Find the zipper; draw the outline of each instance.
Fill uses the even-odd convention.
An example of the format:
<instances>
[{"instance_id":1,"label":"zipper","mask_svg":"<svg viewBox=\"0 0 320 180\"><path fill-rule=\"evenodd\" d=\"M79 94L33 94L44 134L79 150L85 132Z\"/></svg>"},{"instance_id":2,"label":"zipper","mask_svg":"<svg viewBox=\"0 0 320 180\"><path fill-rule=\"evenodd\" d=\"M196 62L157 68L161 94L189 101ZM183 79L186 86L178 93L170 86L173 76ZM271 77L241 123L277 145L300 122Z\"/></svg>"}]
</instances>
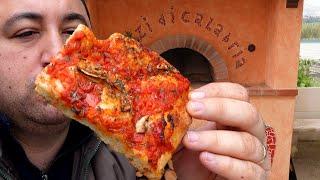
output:
<instances>
[{"instance_id":1,"label":"zipper","mask_svg":"<svg viewBox=\"0 0 320 180\"><path fill-rule=\"evenodd\" d=\"M99 142L95 147L93 151L91 151L91 153L87 156L86 157L84 161L83 171L81 172L84 172L84 176L83 176L85 180L87 179L88 175L88 167L91 160L98 150L100 146L101 142L100 140Z\"/></svg>"},{"instance_id":2,"label":"zipper","mask_svg":"<svg viewBox=\"0 0 320 180\"><path fill-rule=\"evenodd\" d=\"M3 171L4 170L0 168L0 177L4 178L4 180L10 180L13 178L9 178L11 177L6 173Z\"/></svg>"},{"instance_id":3,"label":"zipper","mask_svg":"<svg viewBox=\"0 0 320 180\"><path fill-rule=\"evenodd\" d=\"M43 180L48 180L48 175L46 173L42 173L41 178Z\"/></svg>"}]
</instances>

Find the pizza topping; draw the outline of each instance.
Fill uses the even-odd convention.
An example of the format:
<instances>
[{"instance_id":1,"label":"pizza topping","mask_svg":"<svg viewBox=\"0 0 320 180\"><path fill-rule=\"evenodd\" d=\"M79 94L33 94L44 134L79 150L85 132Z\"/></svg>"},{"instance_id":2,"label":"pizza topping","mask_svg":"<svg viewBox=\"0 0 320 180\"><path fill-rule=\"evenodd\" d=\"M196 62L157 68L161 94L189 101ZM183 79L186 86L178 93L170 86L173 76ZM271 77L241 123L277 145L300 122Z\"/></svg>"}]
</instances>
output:
<instances>
[{"instance_id":1,"label":"pizza topping","mask_svg":"<svg viewBox=\"0 0 320 180\"><path fill-rule=\"evenodd\" d=\"M171 114L167 114L165 117L165 120L170 123L172 130L174 127L174 120L172 115Z\"/></svg>"},{"instance_id":2,"label":"pizza topping","mask_svg":"<svg viewBox=\"0 0 320 180\"><path fill-rule=\"evenodd\" d=\"M89 76L96 77L94 78L106 79L107 76L106 73L105 74L101 66L101 65L98 64L94 65L91 63L86 62L88 61L81 59L83 60L80 60L77 64L78 69L85 74Z\"/></svg>"},{"instance_id":3,"label":"pizza topping","mask_svg":"<svg viewBox=\"0 0 320 180\"><path fill-rule=\"evenodd\" d=\"M63 92L64 90L64 88L60 80L56 80L55 83L56 88L59 92Z\"/></svg>"},{"instance_id":4,"label":"pizza topping","mask_svg":"<svg viewBox=\"0 0 320 180\"><path fill-rule=\"evenodd\" d=\"M178 179L176 173L172 170L168 170L166 171L164 176L165 180L177 180Z\"/></svg>"},{"instance_id":5,"label":"pizza topping","mask_svg":"<svg viewBox=\"0 0 320 180\"><path fill-rule=\"evenodd\" d=\"M88 104L89 106L94 107L98 104L99 100L100 99L96 96L92 94L87 94L86 98L85 99L85 100Z\"/></svg>"},{"instance_id":6,"label":"pizza topping","mask_svg":"<svg viewBox=\"0 0 320 180\"><path fill-rule=\"evenodd\" d=\"M169 65L165 63L160 63L162 64L158 64L156 68L160 70L168 70L169 69Z\"/></svg>"},{"instance_id":7,"label":"pizza topping","mask_svg":"<svg viewBox=\"0 0 320 180\"><path fill-rule=\"evenodd\" d=\"M145 133L147 129L147 127L146 123L148 122L149 116L147 115L145 116L144 116L138 120L135 126L136 128L136 132L139 133Z\"/></svg>"},{"instance_id":8,"label":"pizza topping","mask_svg":"<svg viewBox=\"0 0 320 180\"><path fill-rule=\"evenodd\" d=\"M80 121L85 120L96 127L108 136L123 138L125 149L133 150L133 155L137 155L145 160L148 165L146 171L156 171L163 156L171 153L177 147L175 138L180 138L178 134L184 134L184 129L180 131L179 113L175 114L176 120L172 114L178 109L183 113L185 104L187 100L187 93L189 89L189 82L175 68L154 52L143 47L133 40L125 37L120 34L115 34L110 37L111 39L104 41L96 40L92 33L86 31L75 32L73 38L69 39L61 52L52 61L50 65L46 67L46 73L50 78L50 82L58 92L56 98L60 98L58 104L60 103L70 111L74 113L72 117Z\"/></svg>"},{"instance_id":9,"label":"pizza topping","mask_svg":"<svg viewBox=\"0 0 320 180\"><path fill-rule=\"evenodd\" d=\"M131 103L127 96L125 95L123 96L121 96L121 110L122 112L126 112L131 110Z\"/></svg>"},{"instance_id":10,"label":"pizza topping","mask_svg":"<svg viewBox=\"0 0 320 180\"><path fill-rule=\"evenodd\" d=\"M115 79L117 80L114 82L115 87L118 87L116 88L123 92L125 91L125 86L123 82L119 79Z\"/></svg>"},{"instance_id":11,"label":"pizza topping","mask_svg":"<svg viewBox=\"0 0 320 180\"><path fill-rule=\"evenodd\" d=\"M168 166L170 170L174 170L173 163L173 161L171 160L168 161Z\"/></svg>"},{"instance_id":12,"label":"pizza topping","mask_svg":"<svg viewBox=\"0 0 320 180\"><path fill-rule=\"evenodd\" d=\"M77 115L79 115L81 112L81 110L76 107L71 107L71 111L75 113Z\"/></svg>"},{"instance_id":13,"label":"pizza topping","mask_svg":"<svg viewBox=\"0 0 320 180\"><path fill-rule=\"evenodd\" d=\"M70 95L71 99L71 103L73 103L79 100L80 100L80 96L78 96L77 91L73 91L73 93L72 91Z\"/></svg>"},{"instance_id":14,"label":"pizza topping","mask_svg":"<svg viewBox=\"0 0 320 180\"><path fill-rule=\"evenodd\" d=\"M172 159L171 161L170 159L165 167L165 171L164 180L177 180L177 176L174 170Z\"/></svg>"},{"instance_id":15,"label":"pizza topping","mask_svg":"<svg viewBox=\"0 0 320 180\"><path fill-rule=\"evenodd\" d=\"M152 65L153 67L153 65L149 63L147 66L147 69L148 73L154 72L153 71Z\"/></svg>"}]
</instances>

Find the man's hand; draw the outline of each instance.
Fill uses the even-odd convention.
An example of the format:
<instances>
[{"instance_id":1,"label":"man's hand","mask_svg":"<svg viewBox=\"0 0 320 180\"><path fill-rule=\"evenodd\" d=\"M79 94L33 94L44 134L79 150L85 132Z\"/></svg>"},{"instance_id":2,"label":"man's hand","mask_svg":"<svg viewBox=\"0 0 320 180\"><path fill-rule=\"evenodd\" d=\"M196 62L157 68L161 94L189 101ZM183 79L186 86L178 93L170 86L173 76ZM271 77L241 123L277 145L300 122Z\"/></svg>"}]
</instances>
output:
<instances>
[{"instance_id":1,"label":"man's hand","mask_svg":"<svg viewBox=\"0 0 320 180\"><path fill-rule=\"evenodd\" d=\"M179 179L195 179L199 180L204 179L250 179L248 180L267 179L270 166L270 158L266 150L265 125L255 107L249 103L249 97L246 89L238 84L228 83L212 83L192 91L189 96L190 101L187 105L187 110L193 118L209 121L208 123L199 129L187 133L183 140L184 148L175 154L173 159L175 168Z\"/></svg>"}]
</instances>

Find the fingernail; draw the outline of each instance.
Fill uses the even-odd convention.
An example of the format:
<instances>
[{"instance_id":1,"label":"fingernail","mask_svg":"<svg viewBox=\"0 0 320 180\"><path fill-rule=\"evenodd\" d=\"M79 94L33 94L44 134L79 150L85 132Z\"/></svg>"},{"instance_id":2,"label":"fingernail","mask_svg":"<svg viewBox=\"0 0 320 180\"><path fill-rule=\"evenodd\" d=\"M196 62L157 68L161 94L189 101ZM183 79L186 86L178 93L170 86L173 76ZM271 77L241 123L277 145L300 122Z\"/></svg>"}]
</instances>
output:
<instances>
[{"instance_id":1,"label":"fingernail","mask_svg":"<svg viewBox=\"0 0 320 180\"><path fill-rule=\"evenodd\" d=\"M196 132L189 131L187 134L188 141L191 142L196 142L199 138L199 137Z\"/></svg>"},{"instance_id":2,"label":"fingernail","mask_svg":"<svg viewBox=\"0 0 320 180\"><path fill-rule=\"evenodd\" d=\"M195 92L191 92L190 95L190 99L201 99L205 97L205 93L203 92L197 91L193 91Z\"/></svg>"},{"instance_id":3,"label":"fingernail","mask_svg":"<svg viewBox=\"0 0 320 180\"><path fill-rule=\"evenodd\" d=\"M210 153L206 152L205 155L205 160L208 161L212 161L216 158L215 155L214 155Z\"/></svg>"},{"instance_id":4,"label":"fingernail","mask_svg":"<svg viewBox=\"0 0 320 180\"><path fill-rule=\"evenodd\" d=\"M204 107L203 103L199 102L191 101L189 105L189 106L193 112L194 110L195 112L200 111L204 109Z\"/></svg>"}]
</instances>

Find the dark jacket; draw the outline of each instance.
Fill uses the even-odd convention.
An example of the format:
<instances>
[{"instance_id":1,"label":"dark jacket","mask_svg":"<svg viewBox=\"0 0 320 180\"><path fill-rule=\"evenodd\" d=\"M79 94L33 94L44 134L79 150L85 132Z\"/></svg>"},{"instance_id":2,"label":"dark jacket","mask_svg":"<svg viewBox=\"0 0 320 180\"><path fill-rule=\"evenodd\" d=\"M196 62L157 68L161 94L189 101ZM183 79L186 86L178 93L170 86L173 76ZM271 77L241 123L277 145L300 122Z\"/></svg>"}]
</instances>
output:
<instances>
[{"instance_id":1,"label":"dark jacket","mask_svg":"<svg viewBox=\"0 0 320 180\"><path fill-rule=\"evenodd\" d=\"M119 154L109 150L110 149L95 136L93 134L89 140L84 143L75 151L74 156L72 178L74 180L131 180L136 179L135 175L135 171L133 167L129 164L128 160L123 156ZM9 159L3 147L3 141L0 136L0 179L9 180L14 180L19 179L17 173Z\"/></svg>"}]
</instances>

